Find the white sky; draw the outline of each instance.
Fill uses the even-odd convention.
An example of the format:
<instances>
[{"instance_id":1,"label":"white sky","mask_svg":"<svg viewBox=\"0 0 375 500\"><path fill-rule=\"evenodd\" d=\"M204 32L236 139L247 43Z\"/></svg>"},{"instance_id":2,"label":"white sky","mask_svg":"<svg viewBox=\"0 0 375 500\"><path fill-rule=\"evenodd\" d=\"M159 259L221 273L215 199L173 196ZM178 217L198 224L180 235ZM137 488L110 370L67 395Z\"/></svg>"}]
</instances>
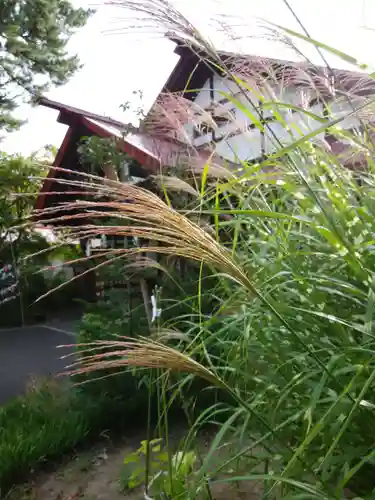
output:
<instances>
[{"instance_id":1,"label":"white sky","mask_svg":"<svg viewBox=\"0 0 375 500\"><path fill-rule=\"evenodd\" d=\"M125 26L131 15L126 10L102 5L84 28L72 38L69 48L72 53L78 53L84 66L65 86L51 90L46 96L58 101L125 121L130 121L118 107L124 102L134 100L132 90L142 90L144 94L143 106L150 106L172 70L178 58L173 52L173 44L169 41L148 36L126 34ZM313 37L358 58L375 68L375 31L366 28L375 28L375 0L288 0ZM227 16L225 22L233 24L235 31L248 38L234 45L223 47L231 50L240 49L250 53L288 59L287 49L282 45L268 42L256 35L260 30L254 25L254 18L261 18L295 30L301 31L282 0L175 0L201 29L207 29L210 17L215 13ZM8 135L0 144L0 149L12 153L28 154L48 144L59 146L65 133L66 127L56 122L58 112L41 107L22 106L17 115L29 121L19 131ZM313 56L316 63L321 63L314 48L304 46L303 50L309 57ZM86 7L93 4L88 0L75 0L74 4ZM110 34L109 29L124 26L124 33ZM341 62L330 58L331 65L344 66ZM218 37L211 27L209 34L214 41ZM137 100L134 105L140 105Z\"/></svg>"}]
</instances>

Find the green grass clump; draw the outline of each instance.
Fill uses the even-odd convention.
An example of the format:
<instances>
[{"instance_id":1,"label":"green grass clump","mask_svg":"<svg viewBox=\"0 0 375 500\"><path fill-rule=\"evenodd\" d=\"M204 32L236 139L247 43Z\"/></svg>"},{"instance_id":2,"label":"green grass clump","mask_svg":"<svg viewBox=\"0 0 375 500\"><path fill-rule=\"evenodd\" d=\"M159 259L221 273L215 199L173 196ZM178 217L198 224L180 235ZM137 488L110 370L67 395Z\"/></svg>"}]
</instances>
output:
<instances>
[{"instance_id":1,"label":"green grass clump","mask_svg":"<svg viewBox=\"0 0 375 500\"><path fill-rule=\"evenodd\" d=\"M0 485L2 493L15 482L21 479L32 470L50 460L72 451L77 445L85 440L91 432L92 426L92 417L90 408L85 407L79 393L63 384L52 381L48 381L31 390L24 396L19 397L7 403L0 408Z\"/></svg>"},{"instance_id":2,"label":"green grass clump","mask_svg":"<svg viewBox=\"0 0 375 500\"><path fill-rule=\"evenodd\" d=\"M72 386L67 380L41 379L24 395L5 403L0 409L0 491L3 495L14 485L26 479L30 473L46 465L52 461L61 459L65 454L71 454L78 447L99 439L104 432L116 435L127 429L129 425L140 426L146 422L147 407L143 412L136 393L123 398L119 401L101 393L84 392L84 386Z\"/></svg>"}]
</instances>

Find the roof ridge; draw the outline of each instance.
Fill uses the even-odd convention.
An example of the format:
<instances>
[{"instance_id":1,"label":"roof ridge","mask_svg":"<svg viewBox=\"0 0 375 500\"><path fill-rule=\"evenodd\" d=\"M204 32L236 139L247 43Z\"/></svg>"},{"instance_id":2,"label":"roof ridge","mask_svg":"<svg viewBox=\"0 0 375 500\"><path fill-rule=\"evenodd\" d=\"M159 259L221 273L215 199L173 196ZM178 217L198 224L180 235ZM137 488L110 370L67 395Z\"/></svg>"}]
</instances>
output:
<instances>
[{"instance_id":1,"label":"roof ridge","mask_svg":"<svg viewBox=\"0 0 375 500\"><path fill-rule=\"evenodd\" d=\"M221 49L215 49L216 53L226 59L241 59L255 62L259 60L269 61L270 63L283 64L287 66L304 67L310 67L315 69L332 71L335 73L344 73L355 76L366 76L366 72L361 72L358 67L352 70L343 68L329 67L324 64L314 63L308 60L292 60L285 58L278 58L246 52L238 51L238 52ZM206 48L191 37L184 36L172 31L166 33L165 37L176 44L175 51L179 56L179 49L188 48L193 53L199 53L197 54L207 53Z\"/></svg>"},{"instance_id":2,"label":"roof ridge","mask_svg":"<svg viewBox=\"0 0 375 500\"><path fill-rule=\"evenodd\" d=\"M105 124L112 125L121 128L125 128L127 125L123 122L118 121L118 120L95 113L78 108L55 101L43 96L42 96L37 99L37 104L53 109L57 110L61 112L65 111L66 112L71 113L93 119L101 122Z\"/></svg>"}]
</instances>

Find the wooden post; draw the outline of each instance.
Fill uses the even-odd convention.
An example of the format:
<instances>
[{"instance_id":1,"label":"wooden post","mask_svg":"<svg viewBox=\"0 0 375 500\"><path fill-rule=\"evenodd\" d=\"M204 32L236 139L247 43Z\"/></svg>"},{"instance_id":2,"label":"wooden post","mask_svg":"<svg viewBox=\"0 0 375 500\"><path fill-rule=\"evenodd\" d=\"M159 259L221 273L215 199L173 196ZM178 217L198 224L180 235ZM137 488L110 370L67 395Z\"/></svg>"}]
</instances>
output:
<instances>
[{"instance_id":1,"label":"wooden post","mask_svg":"<svg viewBox=\"0 0 375 500\"><path fill-rule=\"evenodd\" d=\"M119 182L118 174L117 173L116 169L113 165L109 164L105 164L104 166L103 164L103 170L105 178L106 179L107 179L110 181ZM110 184L110 183L111 182L107 183Z\"/></svg>"}]
</instances>

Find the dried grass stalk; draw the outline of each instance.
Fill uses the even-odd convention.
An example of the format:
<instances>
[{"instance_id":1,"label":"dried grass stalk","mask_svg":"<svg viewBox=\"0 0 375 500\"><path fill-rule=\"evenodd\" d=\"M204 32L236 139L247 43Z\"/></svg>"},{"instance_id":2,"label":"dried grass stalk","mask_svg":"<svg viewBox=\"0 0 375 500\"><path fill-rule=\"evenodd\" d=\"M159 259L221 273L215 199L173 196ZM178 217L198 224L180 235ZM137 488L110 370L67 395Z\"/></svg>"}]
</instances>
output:
<instances>
[{"instance_id":1,"label":"dried grass stalk","mask_svg":"<svg viewBox=\"0 0 375 500\"><path fill-rule=\"evenodd\" d=\"M129 184L111 181L111 190L106 186L97 182L95 196L102 197L96 201L79 201L63 203L55 207L45 209L39 215L41 223L48 225L54 223L59 223L61 227L71 228L71 237L75 239L86 239L103 235L113 235L125 237L136 237L152 242L147 247L116 249L116 255L125 257L148 252L182 257L204 263L214 267L217 271L225 274L252 292L257 293L245 272L229 251L221 245L205 230L186 216L169 206L156 195L143 188ZM105 221L111 218L124 222L116 225L110 225ZM81 186L87 191L92 188L92 184L82 182ZM92 223L93 220L103 221L103 223Z\"/></svg>"},{"instance_id":2,"label":"dried grass stalk","mask_svg":"<svg viewBox=\"0 0 375 500\"><path fill-rule=\"evenodd\" d=\"M74 375L94 372L100 370L116 369L128 367L139 367L155 369L155 368L187 373L195 375L214 385L219 386L221 385L220 379L212 372L186 354L170 347L155 341L141 338L136 340L124 337L123 340L113 341L100 341L93 343L83 344L79 344L78 347L86 347L81 358L74 363L68 366L69 371L67 375ZM91 355L92 350L97 352ZM171 334L166 331L166 335Z\"/></svg>"}]
</instances>

